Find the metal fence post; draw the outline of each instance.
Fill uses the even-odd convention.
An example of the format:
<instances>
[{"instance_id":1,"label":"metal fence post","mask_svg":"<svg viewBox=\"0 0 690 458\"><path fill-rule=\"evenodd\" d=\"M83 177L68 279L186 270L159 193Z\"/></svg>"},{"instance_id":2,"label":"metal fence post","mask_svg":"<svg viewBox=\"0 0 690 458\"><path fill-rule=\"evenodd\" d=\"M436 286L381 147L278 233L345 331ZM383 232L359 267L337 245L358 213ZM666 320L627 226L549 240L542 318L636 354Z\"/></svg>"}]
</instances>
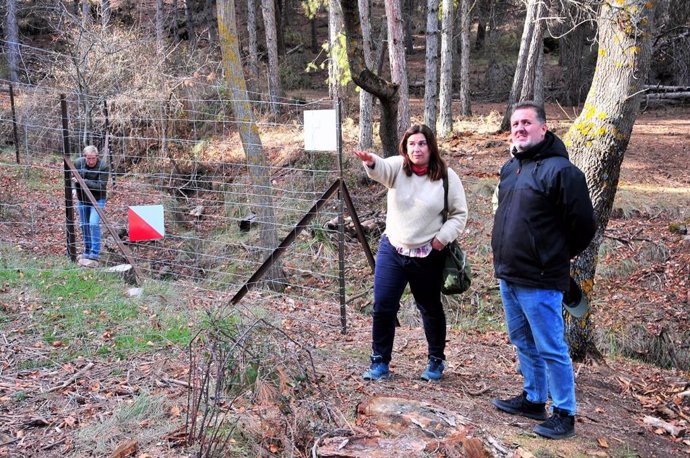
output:
<instances>
[{"instance_id":1,"label":"metal fence post","mask_svg":"<svg viewBox=\"0 0 690 458\"><path fill-rule=\"evenodd\" d=\"M71 261L75 262L77 257L76 254L75 228L74 213L74 203L71 190L72 189L71 174L66 161L63 161L64 186L65 198L66 229L67 247L67 254ZM62 121L63 147L63 157L68 160L70 155L69 134L67 112L67 102L64 94L60 94L60 98Z\"/></svg>"}]
</instances>

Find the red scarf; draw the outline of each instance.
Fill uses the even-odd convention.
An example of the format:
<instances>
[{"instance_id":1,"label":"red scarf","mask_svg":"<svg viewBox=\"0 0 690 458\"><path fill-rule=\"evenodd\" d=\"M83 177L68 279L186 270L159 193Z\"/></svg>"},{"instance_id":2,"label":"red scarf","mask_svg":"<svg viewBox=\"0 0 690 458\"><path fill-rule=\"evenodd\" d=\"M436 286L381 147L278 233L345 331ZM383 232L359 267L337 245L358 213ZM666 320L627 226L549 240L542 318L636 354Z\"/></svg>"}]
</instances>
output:
<instances>
[{"instance_id":1,"label":"red scarf","mask_svg":"<svg viewBox=\"0 0 690 458\"><path fill-rule=\"evenodd\" d=\"M414 174L418 175L416 176L421 176L425 175L429 172L429 168L428 165L423 166L419 166L414 164L411 164L411 168Z\"/></svg>"}]
</instances>

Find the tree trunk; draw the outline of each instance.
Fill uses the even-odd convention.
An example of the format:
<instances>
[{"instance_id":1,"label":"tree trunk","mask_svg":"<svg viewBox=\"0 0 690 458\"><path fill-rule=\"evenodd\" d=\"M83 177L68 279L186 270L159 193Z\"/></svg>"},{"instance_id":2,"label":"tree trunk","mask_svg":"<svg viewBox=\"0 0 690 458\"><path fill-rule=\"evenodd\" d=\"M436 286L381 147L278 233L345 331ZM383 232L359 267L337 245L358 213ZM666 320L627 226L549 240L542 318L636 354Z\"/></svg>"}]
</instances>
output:
<instances>
[{"instance_id":1,"label":"tree trunk","mask_svg":"<svg viewBox=\"0 0 690 458\"><path fill-rule=\"evenodd\" d=\"M397 137L401 138L405 131L409 126L410 119L409 102L409 89L407 77L407 69L405 51L404 45L403 22L400 0L385 0L385 7L387 19L388 37L388 48L391 71L391 78L394 83L399 85L398 92L399 97L398 108Z\"/></svg>"},{"instance_id":2,"label":"tree trunk","mask_svg":"<svg viewBox=\"0 0 690 458\"><path fill-rule=\"evenodd\" d=\"M442 0L442 7L441 57L440 88L440 112L438 133L439 137L444 138L452 133L452 71L453 67L452 63L453 45L452 47L453 31L453 0Z\"/></svg>"},{"instance_id":3,"label":"tree trunk","mask_svg":"<svg viewBox=\"0 0 690 458\"><path fill-rule=\"evenodd\" d=\"M539 69L540 56L543 55L543 31L545 27L545 22L544 17L547 11L546 0L542 0L537 3L534 21L534 25L530 40L529 51L526 63L525 68L520 95L517 101L534 100L535 96L535 77ZM540 61L543 63L543 59Z\"/></svg>"},{"instance_id":4,"label":"tree trunk","mask_svg":"<svg viewBox=\"0 0 690 458\"><path fill-rule=\"evenodd\" d=\"M257 100L260 92L259 77L258 51L257 32L256 9L256 0L247 0L247 21L248 43L248 62L249 84L250 96L252 100Z\"/></svg>"},{"instance_id":5,"label":"tree trunk","mask_svg":"<svg viewBox=\"0 0 690 458\"><path fill-rule=\"evenodd\" d=\"M275 119L278 115L279 107L279 99L282 95L282 90L280 82L277 41L277 35L275 19L274 0L262 0L262 9L266 39L266 44L268 55L268 66L269 96L271 113Z\"/></svg>"},{"instance_id":6,"label":"tree trunk","mask_svg":"<svg viewBox=\"0 0 690 458\"><path fill-rule=\"evenodd\" d=\"M252 109L247 96L246 83L243 73L239 48L239 38L237 31L234 0L218 0L217 9L219 41L223 58L222 60L226 81L232 95L232 106L244 151L246 155L248 170L254 186L264 191L254 193L257 221L260 226L260 239L266 254L270 254L278 244L278 239L275 222L273 199L271 193L270 170L268 162L265 156ZM284 281L284 276L279 263L275 263L264 277L269 286L274 289L280 289Z\"/></svg>"},{"instance_id":7,"label":"tree trunk","mask_svg":"<svg viewBox=\"0 0 690 458\"><path fill-rule=\"evenodd\" d=\"M82 22L82 26L89 29L92 24L91 9L89 0L82 0L81 6Z\"/></svg>"},{"instance_id":8,"label":"tree trunk","mask_svg":"<svg viewBox=\"0 0 690 458\"><path fill-rule=\"evenodd\" d=\"M353 0L340 0L345 28L348 60L353 81L361 88L371 93L381 101L381 120L379 133L385 157L397 155L398 139L397 131L398 87L395 83L384 80L371 71L366 64L363 50L361 29L357 1Z\"/></svg>"},{"instance_id":9,"label":"tree trunk","mask_svg":"<svg viewBox=\"0 0 690 458\"><path fill-rule=\"evenodd\" d=\"M510 130L510 121L512 105L518 100L521 91L531 39L534 28L534 21L536 13L536 2L539 0L529 0L521 41L516 68L509 97L508 105L503 118L501 126L501 130L506 131Z\"/></svg>"},{"instance_id":10,"label":"tree trunk","mask_svg":"<svg viewBox=\"0 0 690 458\"><path fill-rule=\"evenodd\" d=\"M413 54L414 50L413 37L413 29L412 25L414 20L413 18L415 9L414 6L414 0L403 0L404 15L402 17L407 18L404 21L404 39L406 54L409 55Z\"/></svg>"},{"instance_id":11,"label":"tree trunk","mask_svg":"<svg viewBox=\"0 0 690 458\"><path fill-rule=\"evenodd\" d=\"M361 89L360 94L359 138L358 148L361 150L369 150L373 145L373 97L371 93ZM370 0L358 0L362 33L363 47L364 57L367 68L372 68L374 61L371 36L371 13Z\"/></svg>"},{"instance_id":12,"label":"tree trunk","mask_svg":"<svg viewBox=\"0 0 690 458\"><path fill-rule=\"evenodd\" d=\"M478 6L478 13L477 30L475 44L475 49L480 50L484 47L487 23L487 12L492 9L492 0L479 0L477 4Z\"/></svg>"},{"instance_id":13,"label":"tree trunk","mask_svg":"<svg viewBox=\"0 0 690 458\"><path fill-rule=\"evenodd\" d=\"M539 55L535 72L534 81L533 88L534 86L534 94L532 100L539 104L544 105L545 97L544 90L544 66L545 60L544 49L541 45L538 50Z\"/></svg>"},{"instance_id":14,"label":"tree trunk","mask_svg":"<svg viewBox=\"0 0 690 458\"><path fill-rule=\"evenodd\" d=\"M156 0L155 21L156 39L157 53L161 54L163 50L164 45L163 38L163 0Z\"/></svg>"},{"instance_id":15,"label":"tree trunk","mask_svg":"<svg viewBox=\"0 0 690 458\"><path fill-rule=\"evenodd\" d=\"M461 43L460 68L460 114L464 116L471 116L470 85L470 28L471 24L470 5L470 0L461 0L460 4L461 12L461 33L460 37Z\"/></svg>"},{"instance_id":16,"label":"tree trunk","mask_svg":"<svg viewBox=\"0 0 690 458\"><path fill-rule=\"evenodd\" d=\"M342 18L342 14L340 9L339 0L329 0L328 14L329 20L329 58L328 62L329 78L329 96L334 102L343 96L343 89L342 82L344 71L344 63L339 60L340 51L340 37L342 33L343 23Z\"/></svg>"},{"instance_id":17,"label":"tree trunk","mask_svg":"<svg viewBox=\"0 0 690 458\"><path fill-rule=\"evenodd\" d=\"M173 29L174 43L176 44L180 42L180 38L179 27L180 19L178 5L178 0L173 0Z\"/></svg>"},{"instance_id":18,"label":"tree trunk","mask_svg":"<svg viewBox=\"0 0 690 458\"><path fill-rule=\"evenodd\" d=\"M217 31L217 23L214 12L215 12L215 0L206 0L205 7L204 6L205 15L208 27L209 41L210 43L214 44L218 42Z\"/></svg>"},{"instance_id":19,"label":"tree trunk","mask_svg":"<svg viewBox=\"0 0 690 458\"><path fill-rule=\"evenodd\" d=\"M592 293L599 249L609 220L619 180L621 165L640 106L641 94L650 63L654 10L659 2L647 0L628 0L621 6L613 6L607 2L602 4L598 19L599 37L599 52L593 81L582 111L569 130L565 139L573 161L586 175L597 222L597 230L591 245L574 261L573 272L589 300ZM587 357L598 355L593 336L594 324L591 310L579 320L566 315L567 340L574 360L581 361Z\"/></svg>"},{"instance_id":20,"label":"tree trunk","mask_svg":"<svg viewBox=\"0 0 690 458\"><path fill-rule=\"evenodd\" d=\"M561 67L563 78L563 88L558 94L559 100L563 105L572 106L579 105L585 98L592 79L594 67L592 54L596 52L596 47L589 46L589 42L594 40L596 33L594 25L585 17L581 17L581 13L573 6L566 6L564 10L558 12L559 16L565 16L572 19L556 27L557 33L561 36L559 40L559 63Z\"/></svg>"},{"instance_id":21,"label":"tree trunk","mask_svg":"<svg viewBox=\"0 0 690 458\"><path fill-rule=\"evenodd\" d=\"M436 123L438 100L438 43L439 35L438 24L439 0L428 0L427 5L426 46L425 67L426 67L425 76L424 113L424 121L435 133L436 129Z\"/></svg>"},{"instance_id":22,"label":"tree trunk","mask_svg":"<svg viewBox=\"0 0 690 458\"><path fill-rule=\"evenodd\" d=\"M194 21L193 4L193 0L185 0L185 8L186 26L188 38L189 43L191 48L196 47L196 33Z\"/></svg>"},{"instance_id":23,"label":"tree trunk","mask_svg":"<svg viewBox=\"0 0 690 458\"><path fill-rule=\"evenodd\" d=\"M101 3L101 24L103 28L107 28L110 22L111 10L110 0L102 0Z\"/></svg>"},{"instance_id":24,"label":"tree trunk","mask_svg":"<svg viewBox=\"0 0 690 458\"><path fill-rule=\"evenodd\" d=\"M18 65L20 52L19 47L17 16L17 7L16 0L8 0L7 3L6 28L7 48L9 73L10 81L14 83L18 82Z\"/></svg>"},{"instance_id":25,"label":"tree trunk","mask_svg":"<svg viewBox=\"0 0 690 458\"><path fill-rule=\"evenodd\" d=\"M283 9L283 5L281 0L275 0L274 7L275 21L276 37L276 41L278 56L285 56L286 49L285 44L284 30L282 13Z\"/></svg>"}]
</instances>

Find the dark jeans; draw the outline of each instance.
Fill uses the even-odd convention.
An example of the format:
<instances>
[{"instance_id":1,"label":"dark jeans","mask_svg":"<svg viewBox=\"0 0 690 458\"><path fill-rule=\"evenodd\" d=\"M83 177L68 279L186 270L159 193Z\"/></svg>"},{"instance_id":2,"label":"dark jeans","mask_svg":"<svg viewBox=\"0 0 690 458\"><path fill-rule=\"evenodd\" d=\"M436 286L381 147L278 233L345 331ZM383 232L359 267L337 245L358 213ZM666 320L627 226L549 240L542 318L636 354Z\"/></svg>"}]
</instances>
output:
<instances>
[{"instance_id":1,"label":"dark jeans","mask_svg":"<svg viewBox=\"0 0 690 458\"><path fill-rule=\"evenodd\" d=\"M446 337L446 318L440 298L440 290L442 281L441 274L445 252L433 250L426 258L417 258L399 255L384 234L381 239L376 261L374 283L374 296L372 336L372 354L381 356L384 362L390 362L394 342L396 318L400 305L400 299L408 282L423 322L425 334L428 345L428 355L445 359L444 353Z\"/></svg>"}]
</instances>

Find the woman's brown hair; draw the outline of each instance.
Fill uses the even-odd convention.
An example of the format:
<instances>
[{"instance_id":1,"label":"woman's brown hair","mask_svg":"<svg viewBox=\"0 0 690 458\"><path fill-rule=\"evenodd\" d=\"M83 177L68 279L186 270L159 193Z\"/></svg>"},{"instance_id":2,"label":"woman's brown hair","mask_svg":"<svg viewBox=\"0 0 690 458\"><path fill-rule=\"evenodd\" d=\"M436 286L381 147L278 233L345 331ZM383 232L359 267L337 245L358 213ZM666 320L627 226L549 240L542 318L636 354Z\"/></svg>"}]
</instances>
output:
<instances>
[{"instance_id":1,"label":"woman's brown hair","mask_svg":"<svg viewBox=\"0 0 690 458\"><path fill-rule=\"evenodd\" d=\"M406 130L399 145L399 154L404 158L403 169L408 177L413 173L411 168L412 164L407 153L407 141L411 135L422 133L425 137L430 152L429 169L429 179L433 181L441 179L447 174L447 167L440 154L435 135L429 127L423 124L414 124Z\"/></svg>"}]
</instances>

